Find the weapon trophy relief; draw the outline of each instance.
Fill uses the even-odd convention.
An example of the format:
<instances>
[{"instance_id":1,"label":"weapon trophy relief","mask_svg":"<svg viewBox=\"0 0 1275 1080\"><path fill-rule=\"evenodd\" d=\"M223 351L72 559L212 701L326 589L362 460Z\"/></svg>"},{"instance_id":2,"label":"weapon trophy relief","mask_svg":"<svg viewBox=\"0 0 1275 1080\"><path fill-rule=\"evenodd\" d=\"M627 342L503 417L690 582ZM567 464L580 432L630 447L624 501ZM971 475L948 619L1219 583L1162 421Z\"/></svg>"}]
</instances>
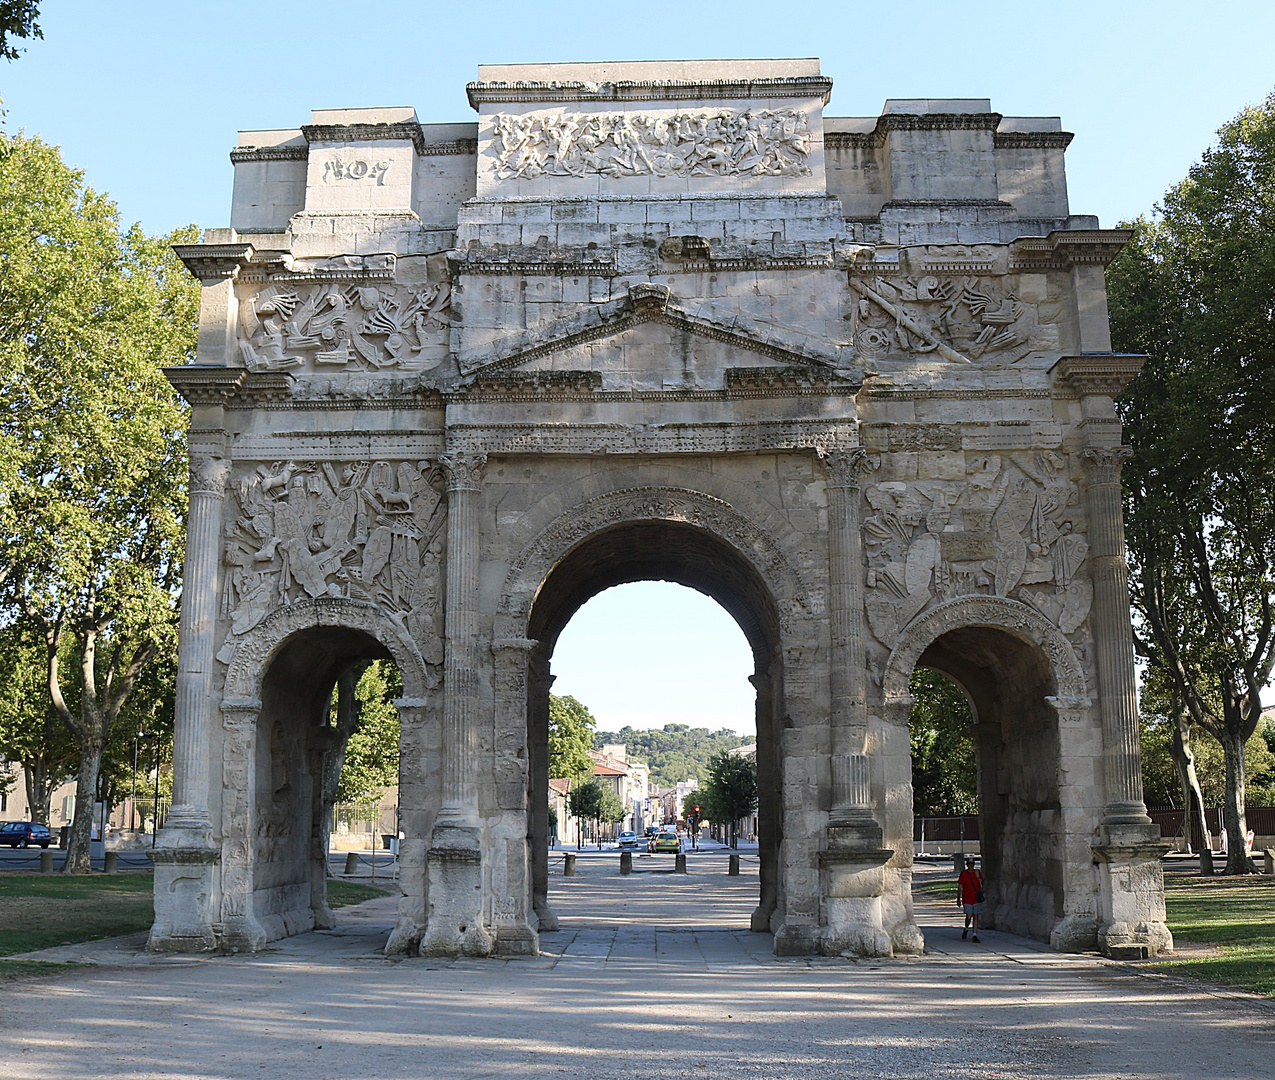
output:
<instances>
[{"instance_id":1,"label":"weapon trophy relief","mask_svg":"<svg viewBox=\"0 0 1275 1080\"><path fill-rule=\"evenodd\" d=\"M612 178L642 175L665 177L714 176L803 176L812 174L807 162L812 140L806 114L792 110L749 110L660 115L625 113L582 115L563 114L525 115L497 114L493 119L494 168L500 179L532 179L543 175L584 177L595 173Z\"/></svg>"},{"instance_id":2,"label":"weapon trophy relief","mask_svg":"<svg viewBox=\"0 0 1275 1080\"><path fill-rule=\"evenodd\" d=\"M1011 597L1035 607L1066 636L1075 635L1087 618L1093 597L1092 582L1079 572L1089 553L1084 513L1078 502L1078 485L1067 476L1068 458L1052 450L1033 453L967 453L965 481L928 480L878 483L864 488L870 512L863 522L864 548L868 565L865 604L869 627L880 644L891 647L902 628L930 605L960 596L982 594Z\"/></svg>"},{"instance_id":3,"label":"weapon trophy relief","mask_svg":"<svg viewBox=\"0 0 1275 1080\"><path fill-rule=\"evenodd\" d=\"M438 282L417 289L391 283L359 284L328 282L296 284L274 280L239 300L239 343L245 366L251 371L350 371L373 372L382 370L423 371L437 367L447 355L451 294L450 282Z\"/></svg>"},{"instance_id":4,"label":"weapon trophy relief","mask_svg":"<svg viewBox=\"0 0 1275 1080\"><path fill-rule=\"evenodd\" d=\"M965 275L957 278L932 274L893 280L851 276L849 285L859 298L853 309L855 351L864 359L882 359L898 355L919 356L930 354L947 361L1010 364L1035 351L1055 351L1060 348L1059 328L1053 320L1057 313L1041 310L1045 306L1024 301L1015 290L1013 277Z\"/></svg>"},{"instance_id":5,"label":"weapon trophy relief","mask_svg":"<svg viewBox=\"0 0 1275 1080\"><path fill-rule=\"evenodd\" d=\"M237 639L257 626L271 611L307 598L340 597L376 604L416 641L427 663L442 663L440 566L446 506L431 482L436 470L432 462L299 463L290 461L259 466L232 478L230 487L239 512L228 525L224 559L227 566L221 609L232 625L219 659L228 663Z\"/></svg>"}]
</instances>

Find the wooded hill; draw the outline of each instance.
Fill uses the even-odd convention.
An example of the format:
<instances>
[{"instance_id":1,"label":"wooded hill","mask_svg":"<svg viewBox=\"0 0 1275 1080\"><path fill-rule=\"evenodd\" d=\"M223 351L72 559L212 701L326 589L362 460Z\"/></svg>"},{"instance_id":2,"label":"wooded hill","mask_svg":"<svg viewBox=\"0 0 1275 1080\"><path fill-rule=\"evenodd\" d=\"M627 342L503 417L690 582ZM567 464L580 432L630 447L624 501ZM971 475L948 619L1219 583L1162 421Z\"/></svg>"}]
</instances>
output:
<instances>
[{"instance_id":1,"label":"wooded hill","mask_svg":"<svg viewBox=\"0 0 1275 1080\"><path fill-rule=\"evenodd\" d=\"M604 744L625 744L628 759L647 762L650 767L652 781L660 787L671 787L683 779L695 778L703 782L707 774L708 761L716 754L753 741L725 728L715 731L704 728L694 728L684 724L667 724L662 729L641 731L626 725L617 732L594 732L593 747L599 751Z\"/></svg>"}]
</instances>

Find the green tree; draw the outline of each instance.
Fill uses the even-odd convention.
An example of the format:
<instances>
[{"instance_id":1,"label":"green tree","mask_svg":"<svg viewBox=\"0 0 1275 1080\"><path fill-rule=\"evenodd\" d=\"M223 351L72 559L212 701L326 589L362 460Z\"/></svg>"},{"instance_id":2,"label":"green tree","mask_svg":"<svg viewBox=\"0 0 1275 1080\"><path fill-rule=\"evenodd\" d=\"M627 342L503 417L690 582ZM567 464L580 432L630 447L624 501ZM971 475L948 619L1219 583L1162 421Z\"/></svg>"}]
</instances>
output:
<instances>
[{"instance_id":1,"label":"green tree","mask_svg":"<svg viewBox=\"0 0 1275 1080\"><path fill-rule=\"evenodd\" d=\"M1245 748L1261 720L1260 696L1275 663L1275 225L1275 94L1222 127L1216 143L1167 195L1155 221L1136 221L1134 238L1107 272L1114 348L1149 355L1145 367L1122 398L1121 411L1135 454L1124 471L1132 595L1139 621L1140 651L1167 673L1191 723L1220 742L1226 761L1225 827L1229 838L1227 873L1250 873L1255 867L1245 853Z\"/></svg>"},{"instance_id":2,"label":"green tree","mask_svg":"<svg viewBox=\"0 0 1275 1080\"><path fill-rule=\"evenodd\" d=\"M603 816L604 796L605 788L596 780L589 780L578 784L574 783L568 797L568 807L571 815L581 822L600 822Z\"/></svg>"},{"instance_id":3,"label":"green tree","mask_svg":"<svg viewBox=\"0 0 1275 1080\"><path fill-rule=\"evenodd\" d=\"M706 772L706 779L697 792L703 816L716 824L728 825L730 847L737 847L737 822L756 810L758 797L756 761L754 756L734 755L722 750L709 760Z\"/></svg>"},{"instance_id":4,"label":"green tree","mask_svg":"<svg viewBox=\"0 0 1275 1080\"><path fill-rule=\"evenodd\" d=\"M63 782L76 774L79 754L77 744L49 701L46 685L46 663L42 644L24 635L19 624L0 629L0 759L21 765L31 820L48 825L52 792Z\"/></svg>"},{"instance_id":5,"label":"green tree","mask_svg":"<svg viewBox=\"0 0 1275 1080\"><path fill-rule=\"evenodd\" d=\"M910 680L910 689L915 701L908 718L912 765L913 812L916 817L977 814L977 769L970 729L973 719L969 704L960 688L948 678L930 669L916 668Z\"/></svg>"},{"instance_id":6,"label":"green tree","mask_svg":"<svg viewBox=\"0 0 1275 1080\"><path fill-rule=\"evenodd\" d=\"M549 704L549 776L553 778L566 778L574 780L591 775L593 763L589 756L596 720L584 705L571 696L557 696L551 694Z\"/></svg>"},{"instance_id":7,"label":"green tree","mask_svg":"<svg viewBox=\"0 0 1275 1080\"><path fill-rule=\"evenodd\" d=\"M0 506L0 574L9 615L37 635L44 647L49 701L80 744L76 808L66 864L68 873L88 873L90 827L102 756L122 710L144 669L159 653L175 651L186 490L185 412L160 369L187 361L194 352L199 288L170 251L170 241L195 239L192 229L164 238L147 237L136 225L121 234L116 208L63 163L57 150L37 139L0 135L0 306L0 460L4 460Z\"/></svg>"},{"instance_id":8,"label":"green tree","mask_svg":"<svg viewBox=\"0 0 1275 1080\"><path fill-rule=\"evenodd\" d=\"M14 44L14 39L43 39L43 33L37 22L39 3L35 0L0 0L0 57L11 61L15 59L24 51Z\"/></svg>"},{"instance_id":9,"label":"green tree","mask_svg":"<svg viewBox=\"0 0 1275 1080\"><path fill-rule=\"evenodd\" d=\"M355 685L354 723L345 743L335 796L335 802L360 804L378 801L386 789L398 783L400 720L393 701L402 696L401 681L397 668L389 661L372 661L360 674ZM334 701L334 711L339 702Z\"/></svg>"}]
</instances>

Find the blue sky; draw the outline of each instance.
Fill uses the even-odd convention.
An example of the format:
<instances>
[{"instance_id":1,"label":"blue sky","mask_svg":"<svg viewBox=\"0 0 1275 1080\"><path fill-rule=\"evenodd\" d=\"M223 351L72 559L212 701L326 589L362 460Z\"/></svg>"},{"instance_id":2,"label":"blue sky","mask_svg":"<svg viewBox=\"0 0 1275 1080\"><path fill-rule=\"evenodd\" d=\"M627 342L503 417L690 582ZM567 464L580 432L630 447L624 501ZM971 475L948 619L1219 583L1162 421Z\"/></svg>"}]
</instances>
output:
<instances>
[{"instance_id":1,"label":"blue sky","mask_svg":"<svg viewBox=\"0 0 1275 1080\"><path fill-rule=\"evenodd\" d=\"M1099 215L1104 226L1149 210L1209 144L1218 125L1275 89L1275 2L1195 2L948 3L778 2L604 4L598 2L366 3L122 2L43 0L43 33L17 62L0 66L7 125L60 145L66 159L118 202L124 220L158 233L189 222L212 228L228 222L231 176L228 154L238 129L299 126L313 108L412 104L424 122L471 120L463 88L480 63L817 55L835 84L828 115L876 115L887 97L991 97L993 109L1008 115L1059 115L1076 137L1066 156L1072 210ZM741 634L711 601L673 586L639 585L610 591L588 604L564 634L555 657L556 691L574 694L591 707L606 727L682 722L751 729L751 662Z\"/></svg>"}]
</instances>

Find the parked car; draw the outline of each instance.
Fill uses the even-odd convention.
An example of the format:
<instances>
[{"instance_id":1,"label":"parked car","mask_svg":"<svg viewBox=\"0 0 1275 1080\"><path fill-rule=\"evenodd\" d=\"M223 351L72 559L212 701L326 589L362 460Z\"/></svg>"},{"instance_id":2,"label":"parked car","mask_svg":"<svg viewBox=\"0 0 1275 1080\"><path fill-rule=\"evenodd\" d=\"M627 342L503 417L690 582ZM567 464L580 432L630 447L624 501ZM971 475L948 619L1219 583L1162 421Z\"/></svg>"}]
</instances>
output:
<instances>
[{"instance_id":1,"label":"parked car","mask_svg":"<svg viewBox=\"0 0 1275 1080\"><path fill-rule=\"evenodd\" d=\"M36 843L42 848L47 849L52 842L52 836L47 826L30 822L9 822L0 827L0 845L7 844L12 848L25 848Z\"/></svg>"},{"instance_id":2,"label":"parked car","mask_svg":"<svg viewBox=\"0 0 1275 1080\"><path fill-rule=\"evenodd\" d=\"M620 831L618 838L618 844L621 849L631 849L637 847L637 838L636 833L630 830Z\"/></svg>"},{"instance_id":3,"label":"parked car","mask_svg":"<svg viewBox=\"0 0 1275 1080\"><path fill-rule=\"evenodd\" d=\"M652 837L648 844L648 852L652 853L669 852L677 854L682 852L682 842L675 832L669 832L661 831Z\"/></svg>"}]
</instances>

